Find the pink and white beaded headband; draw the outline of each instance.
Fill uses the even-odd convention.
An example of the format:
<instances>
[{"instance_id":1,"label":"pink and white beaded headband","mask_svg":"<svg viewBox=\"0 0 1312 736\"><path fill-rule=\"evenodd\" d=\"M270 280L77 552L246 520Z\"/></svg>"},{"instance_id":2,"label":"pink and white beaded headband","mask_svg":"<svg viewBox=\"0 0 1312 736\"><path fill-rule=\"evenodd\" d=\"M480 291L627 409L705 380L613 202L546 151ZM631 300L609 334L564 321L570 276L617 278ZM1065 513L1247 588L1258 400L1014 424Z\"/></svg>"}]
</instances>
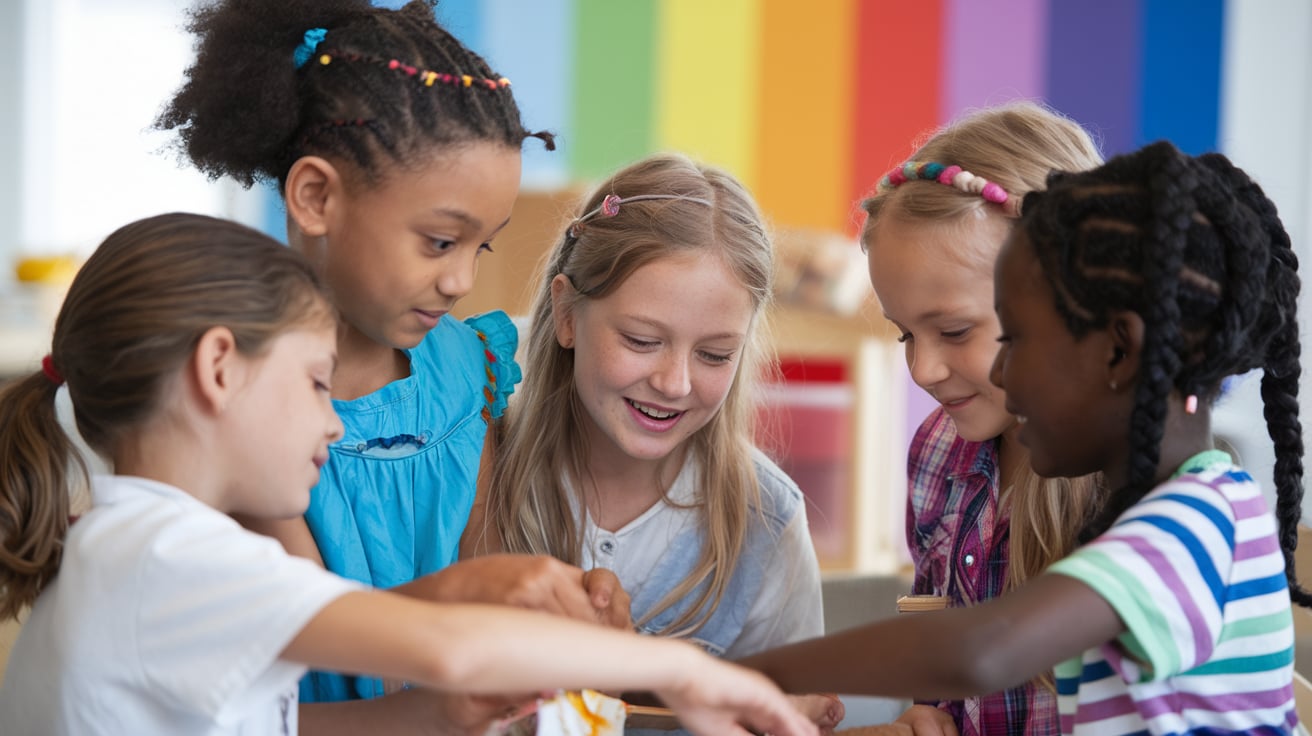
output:
<instances>
[{"instance_id":1,"label":"pink and white beaded headband","mask_svg":"<svg viewBox=\"0 0 1312 736\"><path fill-rule=\"evenodd\" d=\"M633 202L649 200L679 200L693 202L709 207L713 204L705 199L685 195L661 194L636 195L624 198L612 194L606 196L598 206L581 216L572 223L568 229L568 235L572 238L577 238L584 224L589 220L598 216L608 218L619 214L621 205Z\"/></svg>"},{"instance_id":2,"label":"pink and white beaded headband","mask_svg":"<svg viewBox=\"0 0 1312 736\"><path fill-rule=\"evenodd\" d=\"M1020 198L1012 196L999 185L967 171L956 165L947 166L934 162L909 161L892 170L880 180L878 187L879 192L889 191L910 180L936 181L941 184L952 187L960 191L981 196L986 201L998 204L1009 214L1015 216L1019 214Z\"/></svg>"}]
</instances>

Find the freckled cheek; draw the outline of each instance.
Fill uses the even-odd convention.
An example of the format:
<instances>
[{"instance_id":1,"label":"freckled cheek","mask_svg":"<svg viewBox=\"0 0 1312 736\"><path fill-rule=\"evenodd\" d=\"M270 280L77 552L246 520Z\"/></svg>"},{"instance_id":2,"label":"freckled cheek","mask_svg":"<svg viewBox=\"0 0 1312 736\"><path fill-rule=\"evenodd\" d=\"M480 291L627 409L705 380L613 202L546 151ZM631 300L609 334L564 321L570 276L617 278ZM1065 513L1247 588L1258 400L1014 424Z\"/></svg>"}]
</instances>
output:
<instances>
[{"instance_id":1,"label":"freckled cheek","mask_svg":"<svg viewBox=\"0 0 1312 736\"><path fill-rule=\"evenodd\" d=\"M718 410L722 405L732 387L735 375L734 371L728 370L721 371L700 376L694 386L699 401L706 409Z\"/></svg>"}]
</instances>

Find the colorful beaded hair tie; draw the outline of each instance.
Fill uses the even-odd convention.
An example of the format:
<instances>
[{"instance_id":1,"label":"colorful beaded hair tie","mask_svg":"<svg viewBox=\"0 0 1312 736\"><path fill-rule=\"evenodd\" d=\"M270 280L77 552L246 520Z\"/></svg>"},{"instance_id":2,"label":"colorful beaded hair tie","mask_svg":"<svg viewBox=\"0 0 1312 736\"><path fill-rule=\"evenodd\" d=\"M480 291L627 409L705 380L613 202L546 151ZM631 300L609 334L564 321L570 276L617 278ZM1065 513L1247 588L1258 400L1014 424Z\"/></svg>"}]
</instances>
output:
<instances>
[{"instance_id":1,"label":"colorful beaded hair tie","mask_svg":"<svg viewBox=\"0 0 1312 736\"><path fill-rule=\"evenodd\" d=\"M895 168L880 180L878 187L879 192L889 191L910 180L921 180L934 181L954 188L960 191L981 196L984 200L1001 205L1008 214L1015 216L1019 214L1020 198L1011 196L999 185L969 172L956 165L946 166L941 163L908 161L901 166Z\"/></svg>"},{"instance_id":2,"label":"colorful beaded hair tie","mask_svg":"<svg viewBox=\"0 0 1312 736\"><path fill-rule=\"evenodd\" d=\"M597 216L608 218L618 215L620 211L620 205L633 202L649 200L679 200L692 202L711 207L712 203L705 199L684 195L657 194L639 195L623 198L613 194L606 196L599 205L574 221L567 230L570 238L577 238L584 224L589 220Z\"/></svg>"},{"instance_id":3,"label":"colorful beaded hair tie","mask_svg":"<svg viewBox=\"0 0 1312 736\"><path fill-rule=\"evenodd\" d=\"M319 53L318 61L321 66L328 66L335 58L355 63L359 61L381 65L391 70L401 72L427 87L431 87L437 82L457 87L476 87L494 90L507 88L511 85L510 80L504 77L494 79L463 74L455 74L421 69L404 63L396 59L388 59L350 52L345 52L329 48Z\"/></svg>"}]
</instances>

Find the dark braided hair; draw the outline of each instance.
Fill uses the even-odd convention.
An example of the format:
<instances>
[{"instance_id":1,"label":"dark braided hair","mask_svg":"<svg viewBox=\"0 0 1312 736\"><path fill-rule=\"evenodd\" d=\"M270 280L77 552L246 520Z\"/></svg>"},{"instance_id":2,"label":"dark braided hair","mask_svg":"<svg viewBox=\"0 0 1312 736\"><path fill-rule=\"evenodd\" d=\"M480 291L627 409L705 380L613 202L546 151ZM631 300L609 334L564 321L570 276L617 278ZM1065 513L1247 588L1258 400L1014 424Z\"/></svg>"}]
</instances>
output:
<instances>
[{"instance_id":1,"label":"dark braided hair","mask_svg":"<svg viewBox=\"0 0 1312 736\"><path fill-rule=\"evenodd\" d=\"M1169 399L1173 392L1214 400L1225 377L1261 368L1265 417L1276 451L1277 513L1292 601L1312 608L1312 596L1297 583L1293 558L1301 512L1303 443L1297 395L1301 371L1296 302L1300 287L1296 256L1273 203L1249 177L1219 153L1190 158L1167 142L1158 142L1087 173L1052 175L1048 190L1027 195L1021 223L1056 294L1057 308L1075 337L1107 325L1113 311L1132 310L1144 318L1144 343L1129 436L1131 453L1126 484L1081 531L1081 542L1097 536L1153 488Z\"/></svg>"},{"instance_id":2,"label":"dark braided hair","mask_svg":"<svg viewBox=\"0 0 1312 736\"><path fill-rule=\"evenodd\" d=\"M188 29L198 37L198 53L181 89L155 122L160 129L177 129L184 154L210 177L232 176L247 187L259 180L283 183L292 164L305 154L352 162L369 182L378 182L390 165L417 166L427 163L434 149L476 141L498 143L517 150L528 136L541 139L549 150L554 150L553 134L525 130L509 86L424 84L422 77L388 67L389 59L417 69L484 79L497 77L483 60L435 22L433 1L415 0L398 10L373 7L368 0L222 0L194 9ZM297 69L292 57L308 29L328 30L311 62ZM333 62L323 65L317 57L329 52Z\"/></svg>"}]
</instances>

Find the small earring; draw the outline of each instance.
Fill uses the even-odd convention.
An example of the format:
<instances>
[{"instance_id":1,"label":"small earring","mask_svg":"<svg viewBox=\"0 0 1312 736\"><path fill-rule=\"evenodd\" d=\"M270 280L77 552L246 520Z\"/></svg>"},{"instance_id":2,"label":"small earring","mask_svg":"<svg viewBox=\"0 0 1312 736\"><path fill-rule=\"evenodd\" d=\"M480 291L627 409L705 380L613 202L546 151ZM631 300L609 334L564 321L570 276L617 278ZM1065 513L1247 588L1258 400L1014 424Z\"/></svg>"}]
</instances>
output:
<instances>
[{"instance_id":1,"label":"small earring","mask_svg":"<svg viewBox=\"0 0 1312 736\"><path fill-rule=\"evenodd\" d=\"M1110 390L1115 391L1117 390L1118 386L1117 382L1114 379L1109 382L1109 386Z\"/></svg>"},{"instance_id":2,"label":"small earring","mask_svg":"<svg viewBox=\"0 0 1312 736\"><path fill-rule=\"evenodd\" d=\"M1189 394L1186 398L1184 407L1186 414L1192 415L1197 412L1198 404L1198 397L1193 394Z\"/></svg>"}]
</instances>

